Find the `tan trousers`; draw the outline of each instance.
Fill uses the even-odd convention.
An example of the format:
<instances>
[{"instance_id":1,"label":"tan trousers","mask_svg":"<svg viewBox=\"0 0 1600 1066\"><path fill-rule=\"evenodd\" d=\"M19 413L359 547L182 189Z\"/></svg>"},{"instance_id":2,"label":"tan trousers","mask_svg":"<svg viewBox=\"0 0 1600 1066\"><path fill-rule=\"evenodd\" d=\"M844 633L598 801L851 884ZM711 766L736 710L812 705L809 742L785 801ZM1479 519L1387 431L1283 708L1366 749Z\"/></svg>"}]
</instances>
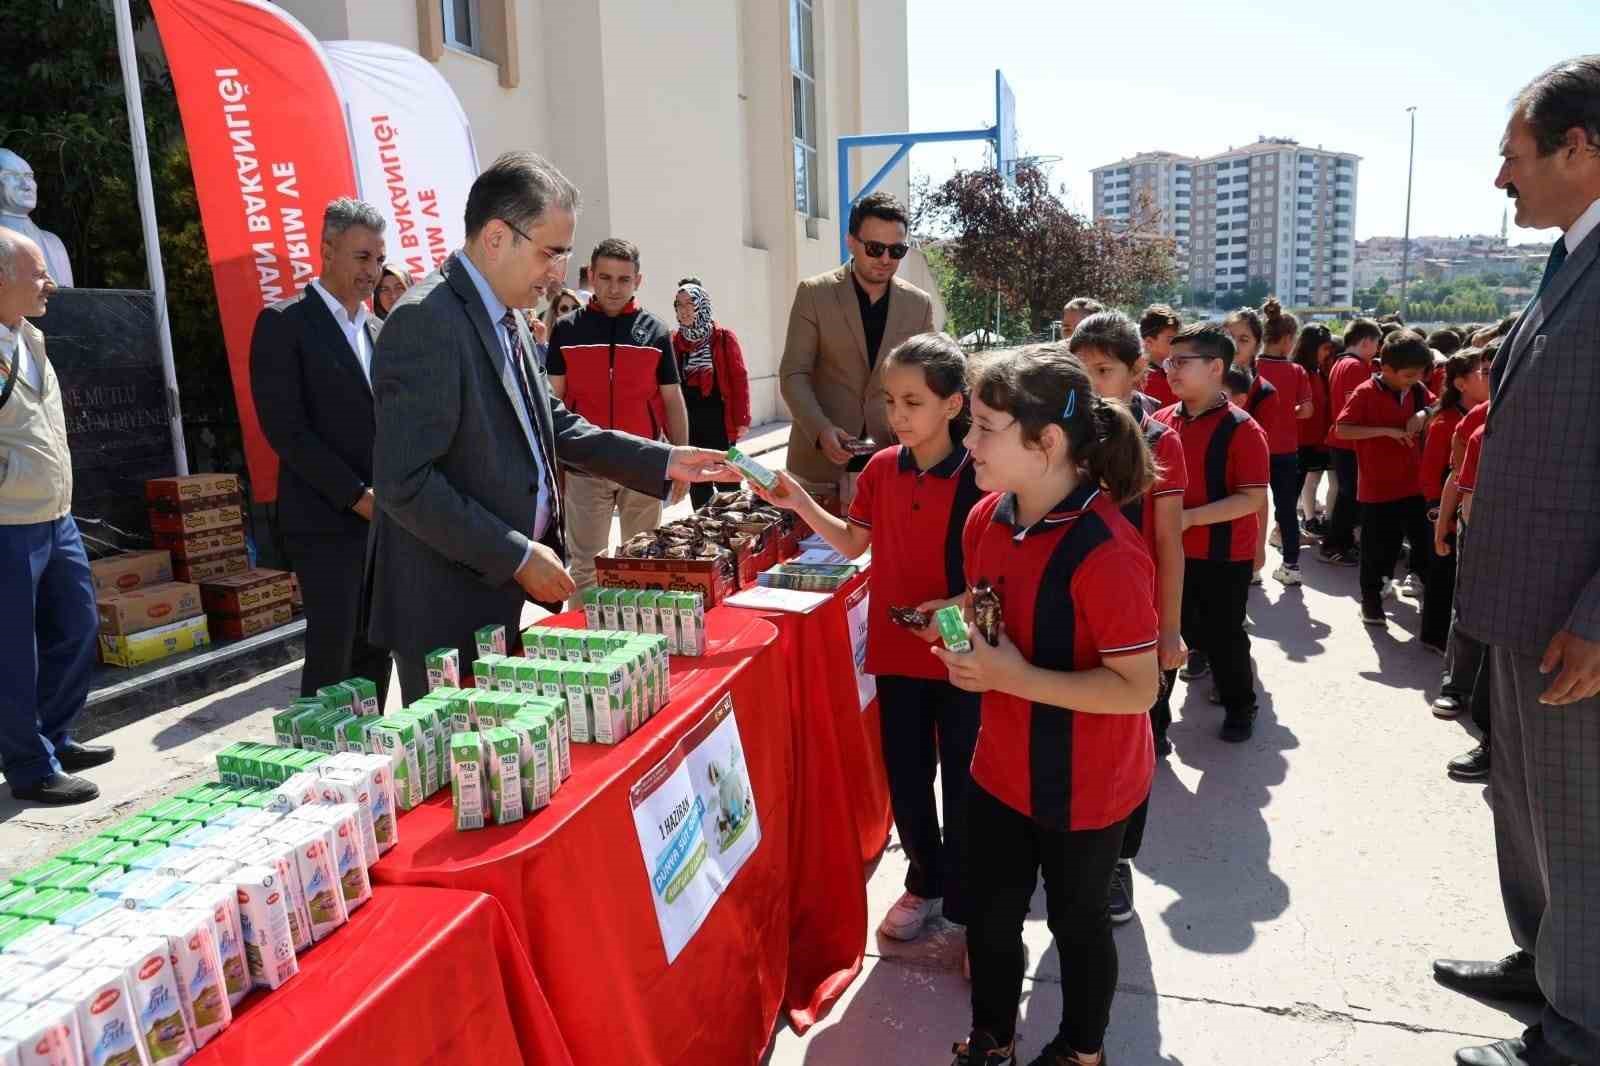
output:
<instances>
[{"instance_id":1,"label":"tan trousers","mask_svg":"<svg viewBox=\"0 0 1600 1066\"><path fill-rule=\"evenodd\" d=\"M620 512L621 536L624 542L639 533L655 529L661 522L663 501L622 487L613 482L568 472L563 500L566 511L566 533L569 555L569 568L578 592L568 604L569 610L581 607L579 597L584 589L595 585L594 557L610 547L613 514Z\"/></svg>"}]
</instances>

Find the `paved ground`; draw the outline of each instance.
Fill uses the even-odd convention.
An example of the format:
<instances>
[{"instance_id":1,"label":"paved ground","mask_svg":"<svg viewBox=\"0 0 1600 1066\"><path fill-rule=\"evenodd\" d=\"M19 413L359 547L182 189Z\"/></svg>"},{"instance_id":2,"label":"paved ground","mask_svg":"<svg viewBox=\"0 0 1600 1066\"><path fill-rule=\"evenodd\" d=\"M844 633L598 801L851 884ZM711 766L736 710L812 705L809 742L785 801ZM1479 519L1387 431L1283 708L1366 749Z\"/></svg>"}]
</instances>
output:
<instances>
[{"instance_id":1,"label":"paved ground","mask_svg":"<svg viewBox=\"0 0 1600 1066\"><path fill-rule=\"evenodd\" d=\"M1136 919L1117 931L1122 973L1107 1047L1116 1066L1176 1066L1234 1062L1273 1066L1446 1064L1458 1045L1519 1032L1523 1024L1504 1005L1478 1003L1437 987L1427 972L1435 954L1495 958L1509 949L1496 883L1486 789L1447 780L1443 762L1472 744L1464 725L1434 720L1427 707L1440 663L1415 643L1416 605L1402 599L1389 630L1374 633L1356 618L1354 572L1305 560L1305 588L1253 590L1250 609L1255 659L1266 692L1254 741L1235 747L1215 739L1221 715L1200 690L1176 692L1175 753L1159 769L1150 828L1137 866ZM235 740L270 736L269 712L296 694L298 663L139 722L107 724L121 757L91 774L104 791L98 804L66 810L21 809L0 792L0 875L22 868L114 819L214 773L213 752ZM947 928L910 947L869 940L866 970L828 1019L803 1037L781 1028L766 1060L774 1066L875 1066L943 1062L967 1026L967 987L959 972L960 935ZM1053 1031L1064 972L1037 901L1026 930L1032 961L1022 1019L1024 1063ZM905 864L894 842L868 881L874 922L898 895ZM781 431L762 442L781 447Z\"/></svg>"}]
</instances>

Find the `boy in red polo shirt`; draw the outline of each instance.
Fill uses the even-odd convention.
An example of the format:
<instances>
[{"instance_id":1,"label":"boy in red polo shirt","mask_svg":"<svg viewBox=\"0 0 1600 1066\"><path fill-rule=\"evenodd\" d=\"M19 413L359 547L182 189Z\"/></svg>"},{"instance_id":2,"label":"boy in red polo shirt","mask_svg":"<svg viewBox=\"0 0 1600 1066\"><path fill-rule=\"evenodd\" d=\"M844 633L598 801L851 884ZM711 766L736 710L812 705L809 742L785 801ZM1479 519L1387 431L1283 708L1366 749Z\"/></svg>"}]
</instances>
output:
<instances>
[{"instance_id":1,"label":"boy in red polo shirt","mask_svg":"<svg viewBox=\"0 0 1600 1066\"><path fill-rule=\"evenodd\" d=\"M1324 562L1347 566L1358 565L1360 554L1355 545L1355 532L1359 518L1358 487L1358 466L1352 442L1340 438L1335 425L1329 429L1327 441L1338 490L1319 554ZM1372 365L1383 336L1381 326L1369 319L1356 319L1345 332L1346 351L1329 364L1328 373L1329 410L1335 423L1354 389L1372 376Z\"/></svg>"},{"instance_id":2,"label":"boy in red polo shirt","mask_svg":"<svg viewBox=\"0 0 1600 1066\"><path fill-rule=\"evenodd\" d=\"M1301 585L1299 562L1301 539L1298 508L1302 478L1299 460L1299 425L1314 415L1314 403L1310 380L1305 370L1290 358L1299 332L1298 318L1283 310L1277 298L1269 297L1261 307L1265 318L1263 348L1254 368L1258 377L1278 390L1278 408L1272 420L1263 425L1269 439L1272 505L1283 561L1272 577L1285 587Z\"/></svg>"},{"instance_id":3,"label":"boy in red polo shirt","mask_svg":"<svg viewBox=\"0 0 1600 1066\"><path fill-rule=\"evenodd\" d=\"M973 913L967 929L972 983L972 1021L968 1040L958 1045L954 1066L1007 1066L1015 1062L1015 1029L1026 964L1021 932L1042 867L1048 918L1065 973L1060 1028L1035 1062L1099 1064L1116 984L1117 952L1107 902L1128 818L1148 794L1155 766L1147 711L1159 688L1152 563L1146 546L1118 508L1139 498L1155 480L1144 436L1124 406L1095 396L1081 364L1058 343L990 355L977 367L972 388L973 429L967 438L981 488L993 492L971 512L964 535L964 566L969 588L985 582L1000 597L1000 630L992 647L978 627L969 629L970 650L934 649L956 687L982 693L982 726L973 760L968 822ZM1036 1020L1044 1002L1035 994L1029 1009Z\"/></svg>"},{"instance_id":4,"label":"boy in red polo shirt","mask_svg":"<svg viewBox=\"0 0 1600 1066\"><path fill-rule=\"evenodd\" d=\"M1225 741L1242 742L1252 736L1256 707L1248 638L1244 626L1249 587L1259 536L1257 515L1265 500L1269 478L1269 450L1264 430L1224 394L1224 371L1233 360L1234 344L1220 324L1206 322L1192 325L1177 333L1168 363L1170 380L1181 401L1154 416L1178 432L1184 448L1188 478L1183 511L1185 566L1181 630L1188 646L1206 653L1226 716L1220 735Z\"/></svg>"},{"instance_id":5,"label":"boy in red polo shirt","mask_svg":"<svg viewBox=\"0 0 1600 1066\"><path fill-rule=\"evenodd\" d=\"M1138 391L1156 401L1157 409L1173 404L1177 400L1167 380L1165 363L1170 354L1172 338L1182 327L1181 317L1170 307L1164 304L1156 304L1146 308L1139 321L1139 332L1146 364L1145 378Z\"/></svg>"},{"instance_id":6,"label":"boy in red polo shirt","mask_svg":"<svg viewBox=\"0 0 1600 1066\"><path fill-rule=\"evenodd\" d=\"M1434 399L1421 382L1432 367L1432 352L1419 334L1403 329L1392 332L1383 342L1379 377L1369 378L1354 389L1339 413L1334 430L1340 439L1354 444L1358 465L1358 500L1361 506L1361 617L1368 625L1383 626L1388 620L1382 604L1383 587L1399 558L1402 541L1410 540L1412 570L1426 575L1432 554L1433 535L1420 489L1421 451L1419 437L1426 425L1427 409Z\"/></svg>"},{"instance_id":7,"label":"boy in red polo shirt","mask_svg":"<svg viewBox=\"0 0 1600 1066\"><path fill-rule=\"evenodd\" d=\"M866 670L877 678L882 744L896 829L909 864L902 895L878 926L884 937L904 941L916 938L939 909L950 922L967 924L970 898L965 889L965 826L970 765L978 733L979 699L950 685L942 665L929 653L927 636L893 623L890 608L932 607L961 595L966 588L962 565L962 533L969 513L982 497L967 450L954 441L964 435L967 361L962 349L944 333L916 335L894 349L884 362L882 380L888 422L900 443L875 454L862 470L846 521L829 514L785 473L781 493L764 495L776 505L794 511L841 554L854 559L876 544L869 611ZM942 834L934 790L936 771L942 782L944 809Z\"/></svg>"}]
</instances>

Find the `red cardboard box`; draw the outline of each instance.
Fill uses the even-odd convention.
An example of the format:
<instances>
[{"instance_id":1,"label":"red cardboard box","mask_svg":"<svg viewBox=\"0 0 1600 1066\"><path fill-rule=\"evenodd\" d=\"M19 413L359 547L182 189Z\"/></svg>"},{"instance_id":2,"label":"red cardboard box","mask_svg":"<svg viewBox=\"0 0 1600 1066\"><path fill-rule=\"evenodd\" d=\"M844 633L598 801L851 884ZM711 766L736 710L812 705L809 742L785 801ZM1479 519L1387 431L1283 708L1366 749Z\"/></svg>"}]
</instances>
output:
<instances>
[{"instance_id":1,"label":"red cardboard box","mask_svg":"<svg viewBox=\"0 0 1600 1066\"><path fill-rule=\"evenodd\" d=\"M101 634L127 635L196 616L202 613L201 588L196 585L177 581L135 589L128 592L103 595L96 600Z\"/></svg>"},{"instance_id":2,"label":"red cardboard box","mask_svg":"<svg viewBox=\"0 0 1600 1066\"><path fill-rule=\"evenodd\" d=\"M134 589L172 581L174 577L173 563L170 552L163 550L154 550L123 553L92 561L90 565L92 581L98 595L130 591Z\"/></svg>"},{"instance_id":3,"label":"red cardboard box","mask_svg":"<svg viewBox=\"0 0 1600 1066\"><path fill-rule=\"evenodd\" d=\"M237 499L240 493L240 483L237 475L212 473L151 479L146 482L145 495L148 504L165 508L210 497L224 497L231 496Z\"/></svg>"},{"instance_id":4,"label":"red cardboard box","mask_svg":"<svg viewBox=\"0 0 1600 1066\"><path fill-rule=\"evenodd\" d=\"M172 567L178 580L202 584L245 572L250 569L248 555L241 550L228 554L193 560L176 560Z\"/></svg>"},{"instance_id":5,"label":"red cardboard box","mask_svg":"<svg viewBox=\"0 0 1600 1066\"><path fill-rule=\"evenodd\" d=\"M211 615L210 622L213 636L238 640L291 622L293 612L289 602L282 602L237 616Z\"/></svg>"},{"instance_id":6,"label":"red cardboard box","mask_svg":"<svg viewBox=\"0 0 1600 1066\"><path fill-rule=\"evenodd\" d=\"M597 555L595 562L597 584L607 587L665 589L700 592L707 610L738 590L738 563L732 555L726 553L715 559L684 560L615 558Z\"/></svg>"},{"instance_id":7,"label":"red cardboard box","mask_svg":"<svg viewBox=\"0 0 1600 1066\"><path fill-rule=\"evenodd\" d=\"M154 532L153 539L156 548L169 550L175 561L191 561L225 555L245 552L246 542L242 525L213 531L188 534L180 532Z\"/></svg>"},{"instance_id":8,"label":"red cardboard box","mask_svg":"<svg viewBox=\"0 0 1600 1066\"><path fill-rule=\"evenodd\" d=\"M242 516L240 504L235 502L224 505L197 510L177 511L149 510L149 519L152 532L167 533L184 535L220 531L242 525Z\"/></svg>"},{"instance_id":9,"label":"red cardboard box","mask_svg":"<svg viewBox=\"0 0 1600 1066\"><path fill-rule=\"evenodd\" d=\"M289 604L293 595L289 572L266 569L248 569L243 572L203 583L200 589L206 613L215 619L219 616L239 617L279 604Z\"/></svg>"}]
</instances>

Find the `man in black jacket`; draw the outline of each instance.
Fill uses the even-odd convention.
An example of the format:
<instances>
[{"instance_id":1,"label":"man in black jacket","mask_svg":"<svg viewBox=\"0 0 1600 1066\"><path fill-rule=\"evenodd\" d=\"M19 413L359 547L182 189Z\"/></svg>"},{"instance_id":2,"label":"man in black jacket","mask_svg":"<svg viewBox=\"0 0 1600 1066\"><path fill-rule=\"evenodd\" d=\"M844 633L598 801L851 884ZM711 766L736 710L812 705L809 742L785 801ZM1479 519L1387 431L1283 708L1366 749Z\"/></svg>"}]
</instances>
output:
<instances>
[{"instance_id":1,"label":"man in black jacket","mask_svg":"<svg viewBox=\"0 0 1600 1066\"><path fill-rule=\"evenodd\" d=\"M297 297L266 307L258 317L251 346L251 385L262 431L279 456L278 525L291 565L299 580L307 618L306 653L301 682L302 696L356 675L377 683L382 707L392 667L387 652L368 643L360 622L363 572L374 505L372 455L376 430L370 366L380 322L363 305L377 285L385 254L383 217L370 205L347 197L329 202L324 215L321 250L322 272Z\"/></svg>"}]
</instances>

